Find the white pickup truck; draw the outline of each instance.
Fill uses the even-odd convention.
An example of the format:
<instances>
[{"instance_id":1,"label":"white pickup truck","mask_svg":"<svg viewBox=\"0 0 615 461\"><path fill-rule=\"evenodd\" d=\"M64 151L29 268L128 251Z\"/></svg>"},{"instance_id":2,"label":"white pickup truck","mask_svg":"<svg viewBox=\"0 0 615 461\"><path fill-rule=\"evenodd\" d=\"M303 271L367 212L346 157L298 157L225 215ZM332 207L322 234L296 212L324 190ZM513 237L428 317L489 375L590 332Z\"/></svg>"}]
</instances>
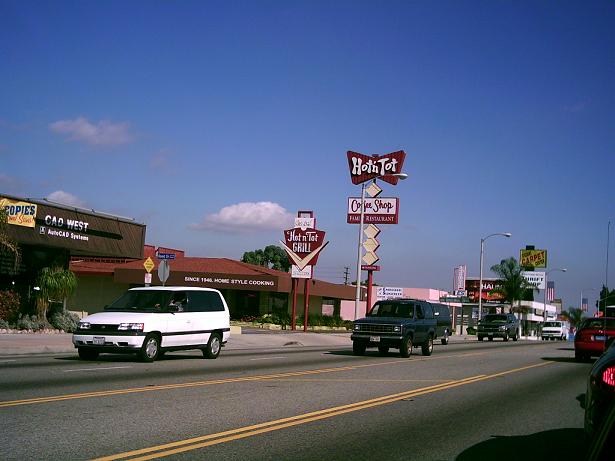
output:
<instances>
[{"instance_id":1,"label":"white pickup truck","mask_svg":"<svg viewBox=\"0 0 615 461\"><path fill-rule=\"evenodd\" d=\"M562 340L567 340L569 332L569 326L567 322L561 321L548 321L543 324L541 336L542 336L542 340L553 340L557 339Z\"/></svg>"}]
</instances>

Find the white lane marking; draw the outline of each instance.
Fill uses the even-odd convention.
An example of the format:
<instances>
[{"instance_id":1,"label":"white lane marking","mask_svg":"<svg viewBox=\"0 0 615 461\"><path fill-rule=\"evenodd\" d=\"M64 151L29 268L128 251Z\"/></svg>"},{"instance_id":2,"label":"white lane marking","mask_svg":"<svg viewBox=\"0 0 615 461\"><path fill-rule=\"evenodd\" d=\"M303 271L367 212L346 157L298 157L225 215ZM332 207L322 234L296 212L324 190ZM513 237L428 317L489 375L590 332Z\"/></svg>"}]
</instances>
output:
<instances>
[{"instance_id":1,"label":"white lane marking","mask_svg":"<svg viewBox=\"0 0 615 461\"><path fill-rule=\"evenodd\" d=\"M92 371L100 371L105 370L120 369L133 368L130 366L120 366L116 367L110 367L90 368L73 369L69 370L63 370L64 373L71 372Z\"/></svg>"},{"instance_id":2,"label":"white lane marking","mask_svg":"<svg viewBox=\"0 0 615 461\"><path fill-rule=\"evenodd\" d=\"M0 363L5 363L18 361L16 360L0 360Z\"/></svg>"},{"instance_id":3,"label":"white lane marking","mask_svg":"<svg viewBox=\"0 0 615 461\"><path fill-rule=\"evenodd\" d=\"M264 360L284 359L285 359L288 357L278 356L280 357L270 357L256 358L250 359L251 361Z\"/></svg>"}]
</instances>

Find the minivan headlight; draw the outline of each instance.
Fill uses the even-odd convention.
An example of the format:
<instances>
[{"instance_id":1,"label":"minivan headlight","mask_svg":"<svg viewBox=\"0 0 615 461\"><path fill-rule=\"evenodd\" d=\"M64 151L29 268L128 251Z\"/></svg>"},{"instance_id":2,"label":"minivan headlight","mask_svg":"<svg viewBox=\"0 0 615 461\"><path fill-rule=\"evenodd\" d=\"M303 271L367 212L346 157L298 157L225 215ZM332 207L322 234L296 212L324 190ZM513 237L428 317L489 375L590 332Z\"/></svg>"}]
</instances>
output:
<instances>
[{"instance_id":1,"label":"minivan headlight","mask_svg":"<svg viewBox=\"0 0 615 461\"><path fill-rule=\"evenodd\" d=\"M119 332L120 331L143 331L144 327L144 323L120 323L118 327Z\"/></svg>"},{"instance_id":2,"label":"minivan headlight","mask_svg":"<svg viewBox=\"0 0 615 461\"><path fill-rule=\"evenodd\" d=\"M91 326L90 322L84 322L80 321L78 327L80 329L90 329L91 327Z\"/></svg>"}]
</instances>

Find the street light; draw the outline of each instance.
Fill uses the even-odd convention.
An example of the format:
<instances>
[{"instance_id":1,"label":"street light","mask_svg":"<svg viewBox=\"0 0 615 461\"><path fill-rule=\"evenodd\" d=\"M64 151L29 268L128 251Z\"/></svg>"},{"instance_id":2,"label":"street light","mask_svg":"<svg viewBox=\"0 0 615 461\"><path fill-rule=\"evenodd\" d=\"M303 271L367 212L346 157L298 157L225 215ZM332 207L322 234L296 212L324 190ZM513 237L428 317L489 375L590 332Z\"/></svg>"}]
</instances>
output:
<instances>
[{"instance_id":1,"label":"street light","mask_svg":"<svg viewBox=\"0 0 615 461\"><path fill-rule=\"evenodd\" d=\"M479 287L479 300L478 317L478 321L480 321L482 317L482 298L483 262L484 246L484 242L489 238L493 236L502 236L510 238L512 234L508 232L503 233L497 233L491 234L481 239L480 252L480 264Z\"/></svg>"},{"instance_id":2,"label":"street light","mask_svg":"<svg viewBox=\"0 0 615 461\"><path fill-rule=\"evenodd\" d=\"M549 273L557 271L563 272L567 272L567 268L557 268L549 271L545 273L545 283L544 296L543 305L544 309L543 314L543 322L547 322L547 318L546 297L547 293L548 275Z\"/></svg>"},{"instance_id":3,"label":"street light","mask_svg":"<svg viewBox=\"0 0 615 461\"><path fill-rule=\"evenodd\" d=\"M360 207L361 211L360 212L359 239L357 256L356 279L355 313L355 320L359 318L360 314L360 308L359 308L361 289L361 285L360 281L361 277L361 260L363 241L364 214L366 182L362 183ZM404 181L409 176L404 173L394 173L392 174L386 174L375 177L374 180L382 176L392 176Z\"/></svg>"}]
</instances>

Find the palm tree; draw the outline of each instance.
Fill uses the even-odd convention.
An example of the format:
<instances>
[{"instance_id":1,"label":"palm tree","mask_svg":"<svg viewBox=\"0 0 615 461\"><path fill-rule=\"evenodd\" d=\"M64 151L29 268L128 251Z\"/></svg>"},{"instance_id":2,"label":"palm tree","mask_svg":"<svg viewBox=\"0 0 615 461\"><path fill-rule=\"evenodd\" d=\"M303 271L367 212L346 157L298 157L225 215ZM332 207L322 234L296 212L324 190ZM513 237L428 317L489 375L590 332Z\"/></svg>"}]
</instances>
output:
<instances>
[{"instance_id":1,"label":"palm tree","mask_svg":"<svg viewBox=\"0 0 615 461\"><path fill-rule=\"evenodd\" d=\"M528 290L532 290L533 286L522 276L522 269L518 262L514 257L510 257L501 261L500 263L492 266L491 270L498 276L502 284L490 291L502 295L505 301L509 302L511 307L509 312L518 312L520 317L523 312L521 305L521 301L525 296ZM517 308L515 309L514 304L517 300Z\"/></svg>"},{"instance_id":2,"label":"palm tree","mask_svg":"<svg viewBox=\"0 0 615 461\"><path fill-rule=\"evenodd\" d=\"M21 255L19 245L9 237L7 229L8 223L8 218L5 210L0 208L0 251L8 251L13 254L13 271L16 272L19 265Z\"/></svg>"},{"instance_id":3,"label":"palm tree","mask_svg":"<svg viewBox=\"0 0 615 461\"><path fill-rule=\"evenodd\" d=\"M46 267L42 269L37 278L37 284L39 288L39 294L37 298L37 312L39 320L46 321L47 310L50 301L62 301L64 304L66 299L73 293L77 286L77 279L75 275L72 271L63 269L59 267L52 268Z\"/></svg>"},{"instance_id":4,"label":"palm tree","mask_svg":"<svg viewBox=\"0 0 615 461\"><path fill-rule=\"evenodd\" d=\"M579 325L584 318L584 314L583 310L578 308L571 307L566 311L562 311L561 315L569 322L571 327L576 331L577 326Z\"/></svg>"}]
</instances>

